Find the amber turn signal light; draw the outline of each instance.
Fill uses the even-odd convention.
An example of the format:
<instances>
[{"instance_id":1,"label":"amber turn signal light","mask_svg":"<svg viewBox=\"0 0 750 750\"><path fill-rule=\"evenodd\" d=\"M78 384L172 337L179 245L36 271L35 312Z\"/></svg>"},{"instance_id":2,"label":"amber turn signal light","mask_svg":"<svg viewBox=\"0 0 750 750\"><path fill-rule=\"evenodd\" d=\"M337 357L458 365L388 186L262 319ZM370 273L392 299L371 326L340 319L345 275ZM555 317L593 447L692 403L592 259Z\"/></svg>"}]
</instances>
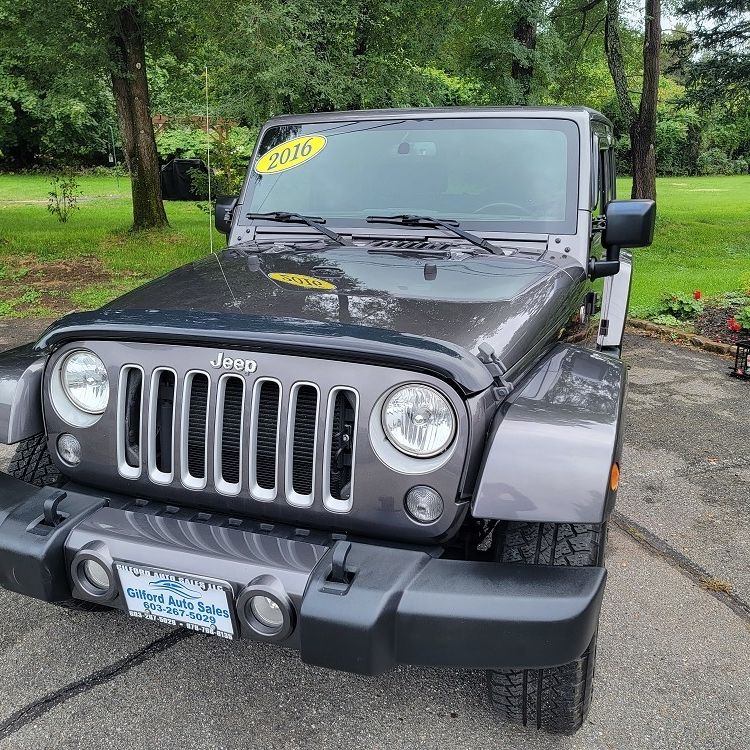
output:
<instances>
[{"instance_id":1,"label":"amber turn signal light","mask_svg":"<svg viewBox=\"0 0 750 750\"><path fill-rule=\"evenodd\" d=\"M619 485L620 477L620 469L618 463L613 463L611 468L609 484L610 484L610 488L613 492L617 490Z\"/></svg>"}]
</instances>

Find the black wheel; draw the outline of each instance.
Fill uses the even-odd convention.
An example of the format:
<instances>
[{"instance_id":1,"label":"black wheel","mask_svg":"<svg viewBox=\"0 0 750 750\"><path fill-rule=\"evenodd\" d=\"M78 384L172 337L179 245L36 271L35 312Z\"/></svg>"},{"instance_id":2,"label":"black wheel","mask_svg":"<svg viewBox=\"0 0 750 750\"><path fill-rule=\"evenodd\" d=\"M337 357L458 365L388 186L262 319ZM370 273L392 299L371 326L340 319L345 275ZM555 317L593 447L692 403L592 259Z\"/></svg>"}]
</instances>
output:
<instances>
[{"instance_id":1,"label":"black wheel","mask_svg":"<svg viewBox=\"0 0 750 750\"><path fill-rule=\"evenodd\" d=\"M554 733L571 734L577 731L584 722L590 706L596 654L596 633L586 651L577 659L564 665L550 668L521 670L507 669L488 670L488 688L490 701L504 720ZM538 565L597 566L603 564L606 539L606 525L506 522L497 537L495 555L496 561Z\"/></svg>"},{"instance_id":2,"label":"black wheel","mask_svg":"<svg viewBox=\"0 0 750 750\"><path fill-rule=\"evenodd\" d=\"M9 464L7 473L23 481L39 487L58 485L61 481L62 477L52 462L47 446L47 440L45 434L40 434L19 442ZM53 603L61 608L79 611L105 611L109 609L95 603L74 599Z\"/></svg>"},{"instance_id":3,"label":"black wheel","mask_svg":"<svg viewBox=\"0 0 750 750\"><path fill-rule=\"evenodd\" d=\"M38 486L49 486L58 484L61 479L61 475L52 463L47 447L47 442L45 434L38 434L18 443L14 454L9 464L7 473L28 483Z\"/></svg>"}]
</instances>

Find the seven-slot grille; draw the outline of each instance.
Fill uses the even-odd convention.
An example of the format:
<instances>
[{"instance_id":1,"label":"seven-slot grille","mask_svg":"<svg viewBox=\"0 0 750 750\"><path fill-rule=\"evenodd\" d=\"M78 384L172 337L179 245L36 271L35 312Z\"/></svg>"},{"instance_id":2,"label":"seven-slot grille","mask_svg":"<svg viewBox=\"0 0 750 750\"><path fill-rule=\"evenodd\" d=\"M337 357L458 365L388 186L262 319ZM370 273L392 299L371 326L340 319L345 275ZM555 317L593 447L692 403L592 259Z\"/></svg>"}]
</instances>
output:
<instances>
[{"instance_id":1,"label":"seven-slot grille","mask_svg":"<svg viewBox=\"0 0 750 750\"><path fill-rule=\"evenodd\" d=\"M132 480L144 476L156 484L169 485L178 480L187 489L214 489L223 494L250 497L261 502L282 499L293 506L312 507L318 476L322 478L323 506L332 512L351 511L352 500L358 396L353 388L335 387L323 394L316 384L300 381L285 390L277 379L263 376L253 380L230 372L215 378L203 371L190 371L181 376L169 367L156 367L149 378L138 365L126 365L120 371L117 410L117 453L119 474Z\"/></svg>"}]
</instances>

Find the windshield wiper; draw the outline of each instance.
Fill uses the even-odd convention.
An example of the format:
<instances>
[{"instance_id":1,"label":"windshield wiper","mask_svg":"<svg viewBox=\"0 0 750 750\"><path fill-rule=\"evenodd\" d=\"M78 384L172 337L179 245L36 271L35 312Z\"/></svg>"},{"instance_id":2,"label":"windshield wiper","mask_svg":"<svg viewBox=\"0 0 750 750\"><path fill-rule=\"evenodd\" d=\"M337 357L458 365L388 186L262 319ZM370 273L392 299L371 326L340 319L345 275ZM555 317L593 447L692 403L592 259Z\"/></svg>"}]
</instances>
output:
<instances>
[{"instance_id":1,"label":"windshield wiper","mask_svg":"<svg viewBox=\"0 0 750 750\"><path fill-rule=\"evenodd\" d=\"M444 219L408 214L389 216L368 216L365 220L369 223L386 223L397 224L406 226L439 228L462 238L474 245L482 248L491 253L496 254L499 250L486 240L474 234L459 228L459 222L451 219Z\"/></svg>"},{"instance_id":2,"label":"windshield wiper","mask_svg":"<svg viewBox=\"0 0 750 750\"><path fill-rule=\"evenodd\" d=\"M299 224L305 224L315 229L341 245L350 245L351 243L346 240L340 235L324 226L325 219L321 217L307 216L289 212L278 211L263 213L249 213L246 215L248 219L262 219L279 222Z\"/></svg>"}]
</instances>

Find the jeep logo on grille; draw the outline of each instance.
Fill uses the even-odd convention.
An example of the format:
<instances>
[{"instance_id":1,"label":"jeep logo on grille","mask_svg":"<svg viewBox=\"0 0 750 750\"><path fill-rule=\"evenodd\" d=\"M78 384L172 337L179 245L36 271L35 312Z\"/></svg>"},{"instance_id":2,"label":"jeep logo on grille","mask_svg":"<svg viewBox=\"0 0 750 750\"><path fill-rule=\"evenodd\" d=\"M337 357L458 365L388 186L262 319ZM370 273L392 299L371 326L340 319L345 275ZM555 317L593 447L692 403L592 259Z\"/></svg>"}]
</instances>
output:
<instances>
[{"instance_id":1,"label":"jeep logo on grille","mask_svg":"<svg viewBox=\"0 0 750 750\"><path fill-rule=\"evenodd\" d=\"M249 359L236 358L225 356L224 352L220 352L217 356L215 360L210 360L210 364L213 368L231 370L247 374L254 373L257 369L257 365L256 361Z\"/></svg>"}]
</instances>

